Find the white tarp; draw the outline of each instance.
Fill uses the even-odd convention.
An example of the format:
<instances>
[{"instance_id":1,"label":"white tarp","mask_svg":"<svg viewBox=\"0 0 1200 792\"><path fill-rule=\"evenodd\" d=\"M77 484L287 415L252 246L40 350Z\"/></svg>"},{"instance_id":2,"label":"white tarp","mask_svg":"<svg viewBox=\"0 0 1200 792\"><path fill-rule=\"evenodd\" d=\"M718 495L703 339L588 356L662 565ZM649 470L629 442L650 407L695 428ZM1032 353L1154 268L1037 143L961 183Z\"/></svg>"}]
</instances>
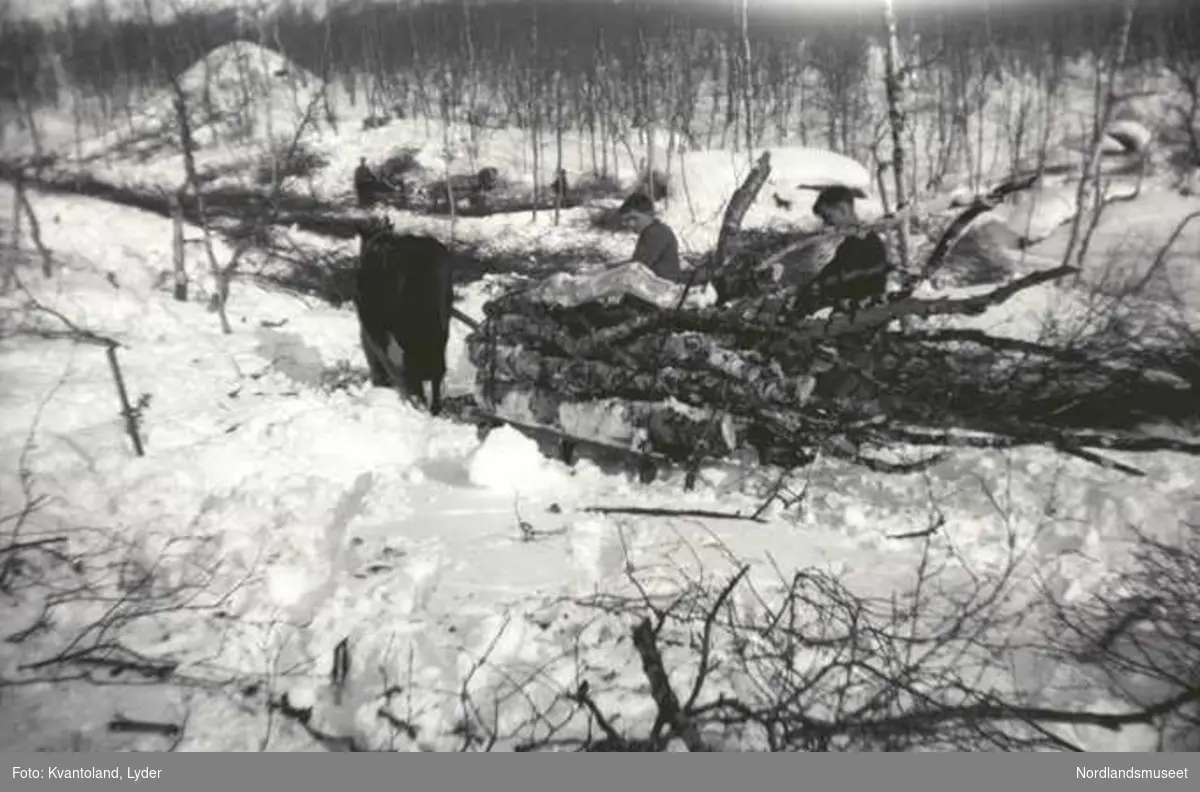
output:
<instances>
[{"instance_id":1,"label":"white tarp","mask_svg":"<svg viewBox=\"0 0 1200 792\"><path fill-rule=\"evenodd\" d=\"M590 302L616 301L625 296L633 296L664 309L677 307L685 286L658 277L642 264L634 262L616 267L602 267L573 272L557 273L537 283L527 293L532 299L565 307L572 307ZM711 306L715 301L715 293L710 286L693 286L688 292L684 307L693 309Z\"/></svg>"}]
</instances>

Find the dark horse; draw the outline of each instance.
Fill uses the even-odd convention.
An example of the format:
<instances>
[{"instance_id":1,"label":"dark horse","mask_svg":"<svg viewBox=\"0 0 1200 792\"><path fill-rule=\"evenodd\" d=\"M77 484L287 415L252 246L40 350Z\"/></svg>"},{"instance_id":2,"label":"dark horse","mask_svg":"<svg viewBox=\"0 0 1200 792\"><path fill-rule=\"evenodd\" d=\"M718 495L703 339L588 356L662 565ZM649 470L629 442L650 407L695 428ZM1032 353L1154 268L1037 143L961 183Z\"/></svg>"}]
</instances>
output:
<instances>
[{"instance_id":1,"label":"dark horse","mask_svg":"<svg viewBox=\"0 0 1200 792\"><path fill-rule=\"evenodd\" d=\"M441 413L442 388L446 370L445 355L453 306L452 254L439 240L426 236L396 234L387 221L372 221L360 229L360 263L356 273L355 303L360 327L360 336L369 367L372 383L378 386L393 386L427 404L433 416ZM392 338L403 352L404 362L398 372L387 356ZM424 382L431 385L430 399L425 401Z\"/></svg>"}]
</instances>

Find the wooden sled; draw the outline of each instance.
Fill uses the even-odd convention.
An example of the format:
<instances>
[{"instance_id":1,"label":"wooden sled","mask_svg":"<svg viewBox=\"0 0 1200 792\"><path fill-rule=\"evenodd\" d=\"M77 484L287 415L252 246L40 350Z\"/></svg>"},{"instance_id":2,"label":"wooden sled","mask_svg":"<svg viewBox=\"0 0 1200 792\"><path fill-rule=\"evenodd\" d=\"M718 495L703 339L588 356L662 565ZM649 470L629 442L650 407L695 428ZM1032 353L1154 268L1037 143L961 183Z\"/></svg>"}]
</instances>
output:
<instances>
[{"instance_id":1,"label":"wooden sled","mask_svg":"<svg viewBox=\"0 0 1200 792\"><path fill-rule=\"evenodd\" d=\"M611 465L635 473L643 484L652 483L662 470L676 464L664 454L632 448L604 440L573 435L554 427L521 421L500 415L479 405L472 396L459 396L443 401L444 414L461 422L473 424L478 427L481 441L496 427L509 426L537 443L544 456L572 465L583 455L600 466Z\"/></svg>"}]
</instances>

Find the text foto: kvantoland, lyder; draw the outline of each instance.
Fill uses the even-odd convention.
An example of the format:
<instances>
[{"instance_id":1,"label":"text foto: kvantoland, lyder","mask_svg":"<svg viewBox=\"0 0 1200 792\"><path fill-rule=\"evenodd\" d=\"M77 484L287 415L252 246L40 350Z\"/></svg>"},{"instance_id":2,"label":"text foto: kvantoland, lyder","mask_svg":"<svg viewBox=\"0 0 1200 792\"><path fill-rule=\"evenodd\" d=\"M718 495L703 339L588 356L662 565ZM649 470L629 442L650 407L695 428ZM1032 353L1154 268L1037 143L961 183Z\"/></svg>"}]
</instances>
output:
<instances>
[{"instance_id":1,"label":"text foto: kvantoland, lyder","mask_svg":"<svg viewBox=\"0 0 1200 792\"><path fill-rule=\"evenodd\" d=\"M98 780L103 779L139 781L162 778L162 770L147 767L83 768L69 768L47 767L46 769L14 766L12 772L12 779L39 780Z\"/></svg>"}]
</instances>

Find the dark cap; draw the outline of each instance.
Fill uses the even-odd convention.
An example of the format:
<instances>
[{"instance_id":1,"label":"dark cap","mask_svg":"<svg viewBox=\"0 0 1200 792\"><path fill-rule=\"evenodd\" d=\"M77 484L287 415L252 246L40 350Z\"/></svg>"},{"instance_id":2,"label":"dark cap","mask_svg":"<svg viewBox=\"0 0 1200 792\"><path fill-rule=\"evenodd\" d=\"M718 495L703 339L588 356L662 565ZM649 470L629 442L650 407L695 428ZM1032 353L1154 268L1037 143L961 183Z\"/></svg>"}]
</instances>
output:
<instances>
[{"instance_id":1,"label":"dark cap","mask_svg":"<svg viewBox=\"0 0 1200 792\"><path fill-rule=\"evenodd\" d=\"M836 185L821 189L813 206L813 213L820 215L825 208L830 206L847 203L852 204L859 195L856 191L842 185Z\"/></svg>"},{"instance_id":2,"label":"dark cap","mask_svg":"<svg viewBox=\"0 0 1200 792\"><path fill-rule=\"evenodd\" d=\"M649 215L654 215L654 204L650 197L644 193L639 192L631 195L622 203L618 210L618 214L622 215L626 215L634 212Z\"/></svg>"}]
</instances>

